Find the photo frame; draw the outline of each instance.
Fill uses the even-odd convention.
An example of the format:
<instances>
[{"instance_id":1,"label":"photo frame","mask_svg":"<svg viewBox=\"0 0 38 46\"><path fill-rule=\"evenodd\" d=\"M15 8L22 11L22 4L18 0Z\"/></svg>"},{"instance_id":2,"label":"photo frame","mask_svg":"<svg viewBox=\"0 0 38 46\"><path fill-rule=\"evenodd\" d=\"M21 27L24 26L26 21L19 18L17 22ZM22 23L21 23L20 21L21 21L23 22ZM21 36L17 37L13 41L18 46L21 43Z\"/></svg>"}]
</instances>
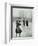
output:
<instances>
[{"instance_id":1,"label":"photo frame","mask_svg":"<svg viewBox=\"0 0 38 46\"><path fill-rule=\"evenodd\" d=\"M32 12L32 11L34 7L25 7L25 6L11 6L11 40L14 37L13 35L15 35L13 34L13 29L14 27L13 27L13 20L14 20L14 17L16 17L17 18L18 17L21 20L21 18L20 18L21 16L19 17L17 16L17 17L16 16L14 16L14 14L17 14L13 12L16 12L17 11L18 14L18 11L22 10L21 12L22 12L22 13L19 13L22 14L24 12L24 10L26 10L25 12L27 11L29 11L29 12L27 12L31 17L32 17L32 15L31 16L29 12ZM14 9L18 9L16 11L13 11ZM26 23L27 26L28 26L28 21ZM29 20L32 21L32 18L31 18L31 20L28 18ZM31 13L31 14L33 14ZM18 32L16 31L16 32ZM27 10L26 9L27 9ZM30 11L29 10L30 10ZM25 13L24 14L25 14ZM22 15L23 16L23 15ZM23 17L22 17L23 18ZM24 37L25 37L25 36ZM28 37L28 36L27 36Z\"/></svg>"}]
</instances>

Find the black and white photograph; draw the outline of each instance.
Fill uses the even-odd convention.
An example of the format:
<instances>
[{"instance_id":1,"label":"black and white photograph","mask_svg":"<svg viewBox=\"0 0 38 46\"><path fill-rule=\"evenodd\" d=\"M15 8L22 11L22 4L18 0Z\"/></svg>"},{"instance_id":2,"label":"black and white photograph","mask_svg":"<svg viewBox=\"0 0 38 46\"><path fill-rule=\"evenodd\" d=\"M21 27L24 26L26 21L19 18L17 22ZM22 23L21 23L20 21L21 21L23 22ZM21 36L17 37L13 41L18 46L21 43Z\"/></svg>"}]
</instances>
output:
<instances>
[{"instance_id":1,"label":"black and white photograph","mask_svg":"<svg viewBox=\"0 0 38 46\"><path fill-rule=\"evenodd\" d=\"M28 37L32 37L32 13L33 7L28 7L16 6L11 6L11 38L17 38L21 37L19 38L23 37L21 38Z\"/></svg>"},{"instance_id":2,"label":"black and white photograph","mask_svg":"<svg viewBox=\"0 0 38 46\"><path fill-rule=\"evenodd\" d=\"M0 0L0 46L38 46L38 0Z\"/></svg>"}]
</instances>

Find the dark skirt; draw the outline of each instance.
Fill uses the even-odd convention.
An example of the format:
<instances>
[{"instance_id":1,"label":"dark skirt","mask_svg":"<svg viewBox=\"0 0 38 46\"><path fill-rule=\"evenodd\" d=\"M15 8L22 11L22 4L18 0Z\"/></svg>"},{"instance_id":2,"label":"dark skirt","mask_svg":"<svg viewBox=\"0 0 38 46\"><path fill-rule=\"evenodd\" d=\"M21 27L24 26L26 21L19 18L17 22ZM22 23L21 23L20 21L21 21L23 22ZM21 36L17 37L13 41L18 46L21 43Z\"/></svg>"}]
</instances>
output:
<instances>
[{"instance_id":1,"label":"dark skirt","mask_svg":"<svg viewBox=\"0 0 38 46\"><path fill-rule=\"evenodd\" d=\"M21 33L23 31L19 28L16 28L16 33Z\"/></svg>"},{"instance_id":2,"label":"dark skirt","mask_svg":"<svg viewBox=\"0 0 38 46\"><path fill-rule=\"evenodd\" d=\"M26 21L26 26L28 26L28 21Z\"/></svg>"}]
</instances>

